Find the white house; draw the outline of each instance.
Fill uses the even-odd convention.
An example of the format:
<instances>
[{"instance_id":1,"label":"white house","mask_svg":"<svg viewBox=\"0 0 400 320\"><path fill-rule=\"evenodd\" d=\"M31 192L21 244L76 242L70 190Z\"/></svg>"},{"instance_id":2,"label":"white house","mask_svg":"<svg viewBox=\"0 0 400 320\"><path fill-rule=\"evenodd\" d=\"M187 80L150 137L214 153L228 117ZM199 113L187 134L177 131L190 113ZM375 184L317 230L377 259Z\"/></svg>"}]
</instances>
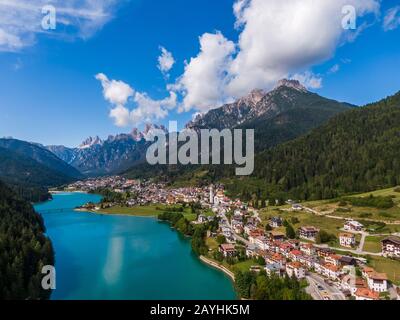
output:
<instances>
[{"instance_id":1,"label":"white house","mask_svg":"<svg viewBox=\"0 0 400 320\"><path fill-rule=\"evenodd\" d=\"M388 290L388 282L387 275L384 273L370 272L372 273L368 273L367 278L368 287L373 291L378 292L387 292Z\"/></svg>"},{"instance_id":2,"label":"white house","mask_svg":"<svg viewBox=\"0 0 400 320\"><path fill-rule=\"evenodd\" d=\"M268 243L268 239L264 236L259 236L254 239L254 244L258 249L266 251L269 247Z\"/></svg>"},{"instance_id":3,"label":"white house","mask_svg":"<svg viewBox=\"0 0 400 320\"><path fill-rule=\"evenodd\" d=\"M364 226L360 223L356 221L352 220L351 221L347 221L344 226L344 230L349 231L356 231L358 232L363 230Z\"/></svg>"},{"instance_id":4,"label":"white house","mask_svg":"<svg viewBox=\"0 0 400 320\"><path fill-rule=\"evenodd\" d=\"M339 241L341 246L351 248L355 246L356 244L356 238L354 234L350 233L341 233L339 236Z\"/></svg>"},{"instance_id":5,"label":"white house","mask_svg":"<svg viewBox=\"0 0 400 320\"><path fill-rule=\"evenodd\" d=\"M300 246L300 251L304 254L308 255L309 256L314 255L316 251L314 245L310 243L302 243Z\"/></svg>"},{"instance_id":6,"label":"white house","mask_svg":"<svg viewBox=\"0 0 400 320\"><path fill-rule=\"evenodd\" d=\"M382 251L383 255L388 257L399 258L400 256L400 238L392 236L390 236L382 240Z\"/></svg>"},{"instance_id":7,"label":"white house","mask_svg":"<svg viewBox=\"0 0 400 320\"><path fill-rule=\"evenodd\" d=\"M281 268L279 263L273 263L271 264L267 264L265 268L265 270L268 276L270 277L275 274L276 275L280 276L281 274Z\"/></svg>"},{"instance_id":8,"label":"white house","mask_svg":"<svg viewBox=\"0 0 400 320\"><path fill-rule=\"evenodd\" d=\"M305 269L300 262L291 262L287 264L286 265L286 272L290 278L291 277L295 276L297 279L301 279L305 278L305 273L306 273Z\"/></svg>"},{"instance_id":9,"label":"white house","mask_svg":"<svg viewBox=\"0 0 400 320\"><path fill-rule=\"evenodd\" d=\"M320 230L312 226L304 226L300 228L299 227L298 233L299 231L299 237L305 239L315 241L315 239Z\"/></svg>"}]
</instances>

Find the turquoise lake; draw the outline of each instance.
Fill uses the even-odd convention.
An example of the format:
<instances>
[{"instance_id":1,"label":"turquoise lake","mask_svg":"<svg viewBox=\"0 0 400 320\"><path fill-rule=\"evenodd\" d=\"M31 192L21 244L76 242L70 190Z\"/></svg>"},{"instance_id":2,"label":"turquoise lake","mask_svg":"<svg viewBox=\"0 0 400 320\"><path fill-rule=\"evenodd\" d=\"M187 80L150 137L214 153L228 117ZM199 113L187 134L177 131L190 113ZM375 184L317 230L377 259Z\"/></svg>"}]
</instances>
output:
<instances>
[{"instance_id":1,"label":"turquoise lake","mask_svg":"<svg viewBox=\"0 0 400 320\"><path fill-rule=\"evenodd\" d=\"M55 195L52 201L36 205L35 209L43 215L48 235L51 239L56 253L56 288L51 298L56 300L73 299L162 299L236 299L232 283L226 275L202 263L191 251L190 241L171 229L168 224L160 222L153 218L147 218L122 216L97 215L92 213L76 212L72 209L88 202L99 202L101 196L79 193L64 193ZM56 209L65 209L57 213Z\"/></svg>"}]
</instances>

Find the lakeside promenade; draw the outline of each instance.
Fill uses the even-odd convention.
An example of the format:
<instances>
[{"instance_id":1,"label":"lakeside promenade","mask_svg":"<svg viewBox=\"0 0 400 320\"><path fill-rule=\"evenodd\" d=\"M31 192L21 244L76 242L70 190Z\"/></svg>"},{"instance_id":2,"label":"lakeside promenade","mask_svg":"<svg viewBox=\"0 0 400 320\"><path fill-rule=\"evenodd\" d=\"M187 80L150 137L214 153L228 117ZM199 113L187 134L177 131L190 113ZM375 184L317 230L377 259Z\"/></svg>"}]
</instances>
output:
<instances>
[{"instance_id":1,"label":"lakeside promenade","mask_svg":"<svg viewBox=\"0 0 400 320\"><path fill-rule=\"evenodd\" d=\"M235 281L235 277L233 272L232 272L224 266L209 259L203 256L199 256L200 260L209 265L220 270L230 277L233 280L231 281Z\"/></svg>"}]
</instances>

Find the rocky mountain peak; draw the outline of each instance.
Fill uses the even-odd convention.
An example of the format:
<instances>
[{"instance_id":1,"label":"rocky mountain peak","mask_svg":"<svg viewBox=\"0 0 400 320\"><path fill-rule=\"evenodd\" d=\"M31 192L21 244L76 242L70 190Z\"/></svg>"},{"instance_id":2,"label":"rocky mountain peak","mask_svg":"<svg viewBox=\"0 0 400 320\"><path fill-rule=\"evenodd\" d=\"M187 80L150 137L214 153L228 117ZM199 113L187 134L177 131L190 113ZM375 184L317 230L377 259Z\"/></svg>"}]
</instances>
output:
<instances>
[{"instance_id":1,"label":"rocky mountain peak","mask_svg":"<svg viewBox=\"0 0 400 320\"><path fill-rule=\"evenodd\" d=\"M153 140L154 136L155 136L154 131L157 130L161 130L167 134L168 133L168 129L164 126L163 125L159 125L147 123L142 133L143 135L146 140Z\"/></svg>"},{"instance_id":2,"label":"rocky mountain peak","mask_svg":"<svg viewBox=\"0 0 400 320\"><path fill-rule=\"evenodd\" d=\"M131 134L132 138L136 141L139 141L143 139L144 137L143 133L137 128L133 128L131 132Z\"/></svg>"},{"instance_id":3,"label":"rocky mountain peak","mask_svg":"<svg viewBox=\"0 0 400 320\"><path fill-rule=\"evenodd\" d=\"M283 87L286 87L294 89L302 92L306 92L308 91L298 80L290 79L284 79L280 80L275 88L276 89Z\"/></svg>"},{"instance_id":4,"label":"rocky mountain peak","mask_svg":"<svg viewBox=\"0 0 400 320\"><path fill-rule=\"evenodd\" d=\"M102 145L103 143L103 141L97 136L93 137L90 137L85 140L80 144L78 148L81 149L86 149L91 147L95 145Z\"/></svg>"},{"instance_id":5,"label":"rocky mountain peak","mask_svg":"<svg viewBox=\"0 0 400 320\"><path fill-rule=\"evenodd\" d=\"M261 101L264 97L266 94L266 92L264 90L260 89L256 89L252 91L247 95L248 96L243 97L238 100L239 103L243 103L249 105L255 105Z\"/></svg>"}]
</instances>

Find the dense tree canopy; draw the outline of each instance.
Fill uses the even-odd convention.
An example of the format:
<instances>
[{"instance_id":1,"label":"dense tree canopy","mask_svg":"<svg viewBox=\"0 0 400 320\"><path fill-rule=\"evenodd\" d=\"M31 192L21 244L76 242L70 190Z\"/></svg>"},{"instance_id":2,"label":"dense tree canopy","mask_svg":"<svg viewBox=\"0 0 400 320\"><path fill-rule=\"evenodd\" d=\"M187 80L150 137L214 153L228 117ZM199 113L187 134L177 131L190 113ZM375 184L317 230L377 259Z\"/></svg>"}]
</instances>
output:
<instances>
[{"instance_id":1,"label":"dense tree canopy","mask_svg":"<svg viewBox=\"0 0 400 320\"><path fill-rule=\"evenodd\" d=\"M35 212L30 204L25 201L20 199L13 191L0 182L0 299L47 299L50 295L50 291L46 291L42 289L41 284L42 277L41 270L44 265L54 265L54 252L50 241L44 234L45 230L42 218Z\"/></svg>"},{"instance_id":2,"label":"dense tree canopy","mask_svg":"<svg viewBox=\"0 0 400 320\"><path fill-rule=\"evenodd\" d=\"M268 277L265 272L256 273L248 271L244 272L239 271L235 273L235 287L237 292L241 298L257 300L310 300L312 299L305 291L301 284L297 279L288 277L280 278L277 276Z\"/></svg>"}]
</instances>

